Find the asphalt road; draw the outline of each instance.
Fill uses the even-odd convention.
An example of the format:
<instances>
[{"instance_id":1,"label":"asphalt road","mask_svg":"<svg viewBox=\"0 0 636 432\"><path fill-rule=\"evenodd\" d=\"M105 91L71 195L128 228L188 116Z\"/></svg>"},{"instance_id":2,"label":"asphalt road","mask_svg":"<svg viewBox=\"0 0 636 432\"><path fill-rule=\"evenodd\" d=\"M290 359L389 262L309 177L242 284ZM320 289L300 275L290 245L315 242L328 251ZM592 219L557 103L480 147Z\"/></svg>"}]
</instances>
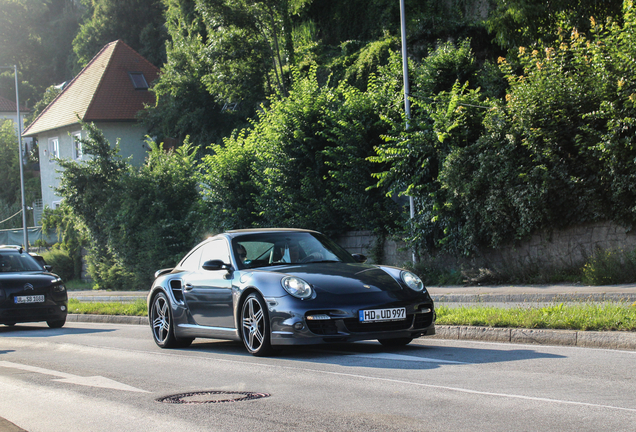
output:
<instances>
[{"instance_id":1,"label":"asphalt road","mask_svg":"<svg viewBox=\"0 0 636 432\"><path fill-rule=\"evenodd\" d=\"M0 328L0 417L29 432L50 431L290 431L305 429L320 431L512 431L560 430L583 431L633 431L636 424L636 351L493 343L460 340L420 339L406 347L390 351L374 342L286 350L273 358L256 358L247 354L240 343L198 340L189 349L161 350L153 343L148 326L76 322L54 331L39 323ZM157 400L169 396L184 403L166 403Z\"/></svg>"}]
</instances>

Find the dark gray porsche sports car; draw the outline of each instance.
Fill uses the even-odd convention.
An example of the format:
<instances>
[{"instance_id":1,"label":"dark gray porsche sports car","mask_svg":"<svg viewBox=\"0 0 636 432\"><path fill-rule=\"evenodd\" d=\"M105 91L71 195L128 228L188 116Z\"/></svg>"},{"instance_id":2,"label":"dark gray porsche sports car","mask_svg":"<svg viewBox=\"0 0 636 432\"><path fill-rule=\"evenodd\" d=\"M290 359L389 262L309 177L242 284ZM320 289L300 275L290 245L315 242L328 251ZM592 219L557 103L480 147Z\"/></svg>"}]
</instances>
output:
<instances>
[{"instance_id":1,"label":"dark gray porsche sports car","mask_svg":"<svg viewBox=\"0 0 636 432\"><path fill-rule=\"evenodd\" d=\"M365 264L365 256L350 254L334 242L315 231L291 229L232 230L210 238L199 244L183 258L176 268L157 271L148 298L150 324L155 342L162 348L187 347L197 337L242 341L249 352L257 356L268 355L281 346L353 341L377 339L386 346L406 345L417 337L435 334L435 312L433 302L419 277L408 271L393 267Z\"/></svg>"}]
</instances>

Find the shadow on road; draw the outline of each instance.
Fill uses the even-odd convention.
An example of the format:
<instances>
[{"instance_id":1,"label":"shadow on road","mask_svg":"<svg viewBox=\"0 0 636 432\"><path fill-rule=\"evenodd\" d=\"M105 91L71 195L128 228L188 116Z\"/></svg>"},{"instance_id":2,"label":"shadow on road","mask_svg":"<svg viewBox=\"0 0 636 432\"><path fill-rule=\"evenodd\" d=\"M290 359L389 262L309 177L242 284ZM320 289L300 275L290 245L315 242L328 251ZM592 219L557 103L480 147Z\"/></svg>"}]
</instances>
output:
<instances>
[{"instance_id":1,"label":"shadow on road","mask_svg":"<svg viewBox=\"0 0 636 432\"><path fill-rule=\"evenodd\" d=\"M117 331L113 329L75 328L68 328L50 329L45 322L40 323L30 323L27 325L4 326L0 325L0 336L23 337L48 337L64 335L99 333L103 333Z\"/></svg>"},{"instance_id":2,"label":"shadow on road","mask_svg":"<svg viewBox=\"0 0 636 432\"><path fill-rule=\"evenodd\" d=\"M443 365L454 366L459 366L467 364L483 364L519 361L542 358L558 359L566 356L541 352L531 348L501 348L497 349L436 345L434 341L427 341L427 345L412 344L404 347L396 348L385 347L377 342L365 342L330 344L309 346L286 347L272 358L279 360L287 360L314 363L333 364L356 367L362 365L373 368L426 369L434 369ZM216 354L246 357L262 361L247 354L241 342L198 340L187 350L195 352L210 352Z\"/></svg>"}]
</instances>

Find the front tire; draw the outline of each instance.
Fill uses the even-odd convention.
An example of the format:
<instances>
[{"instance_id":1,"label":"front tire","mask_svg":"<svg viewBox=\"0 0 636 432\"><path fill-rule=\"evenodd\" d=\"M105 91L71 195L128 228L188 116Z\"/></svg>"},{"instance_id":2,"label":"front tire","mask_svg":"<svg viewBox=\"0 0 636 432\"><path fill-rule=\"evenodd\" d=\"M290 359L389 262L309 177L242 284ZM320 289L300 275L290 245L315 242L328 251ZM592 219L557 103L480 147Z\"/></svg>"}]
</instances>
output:
<instances>
[{"instance_id":1,"label":"front tire","mask_svg":"<svg viewBox=\"0 0 636 432\"><path fill-rule=\"evenodd\" d=\"M248 352L255 356L266 356L272 354L274 350L272 349L270 337L270 326L268 312L264 301L260 295L256 293L251 293L246 298L241 310L241 338Z\"/></svg>"},{"instance_id":2,"label":"front tire","mask_svg":"<svg viewBox=\"0 0 636 432\"><path fill-rule=\"evenodd\" d=\"M47 324L49 327L54 329L63 327L65 325L66 319L61 319L63 320L59 320L47 321Z\"/></svg>"},{"instance_id":3,"label":"front tire","mask_svg":"<svg viewBox=\"0 0 636 432\"><path fill-rule=\"evenodd\" d=\"M176 338L174 331L174 326L170 304L167 296L163 293L158 293L153 300L150 315L150 323L154 340L157 345L162 348L183 348L187 347L192 343L193 339L182 339Z\"/></svg>"}]
</instances>

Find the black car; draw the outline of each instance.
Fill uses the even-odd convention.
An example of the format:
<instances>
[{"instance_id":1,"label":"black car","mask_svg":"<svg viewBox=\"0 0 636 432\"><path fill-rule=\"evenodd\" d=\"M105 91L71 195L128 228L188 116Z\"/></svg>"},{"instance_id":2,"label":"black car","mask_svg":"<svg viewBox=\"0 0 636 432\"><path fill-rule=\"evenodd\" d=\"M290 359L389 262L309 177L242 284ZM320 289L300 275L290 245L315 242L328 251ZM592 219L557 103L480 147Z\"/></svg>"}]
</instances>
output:
<instances>
[{"instance_id":1,"label":"black car","mask_svg":"<svg viewBox=\"0 0 636 432\"><path fill-rule=\"evenodd\" d=\"M66 288L60 277L51 272L21 248L15 247L0 246L0 324L12 326L17 323L46 321L50 328L60 328L65 324L67 316L68 300Z\"/></svg>"},{"instance_id":2,"label":"black car","mask_svg":"<svg viewBox=\"0 0 636 432\"><path fill-rule=\"evenodd\" d=\"M283 346L378 339L385 346L407 345L416 337L435 334L435 313L433 301L418 276L400 268L366 264L364 256L350 254L334 242L315 231L287 229L233 230L211 237L198 245L173 269L158 270L148 297L148 310L153 338L161 348L186 347L197 337L243 341L246 348L252 355L266 355Z\"/></svg>"}]
</instances>

